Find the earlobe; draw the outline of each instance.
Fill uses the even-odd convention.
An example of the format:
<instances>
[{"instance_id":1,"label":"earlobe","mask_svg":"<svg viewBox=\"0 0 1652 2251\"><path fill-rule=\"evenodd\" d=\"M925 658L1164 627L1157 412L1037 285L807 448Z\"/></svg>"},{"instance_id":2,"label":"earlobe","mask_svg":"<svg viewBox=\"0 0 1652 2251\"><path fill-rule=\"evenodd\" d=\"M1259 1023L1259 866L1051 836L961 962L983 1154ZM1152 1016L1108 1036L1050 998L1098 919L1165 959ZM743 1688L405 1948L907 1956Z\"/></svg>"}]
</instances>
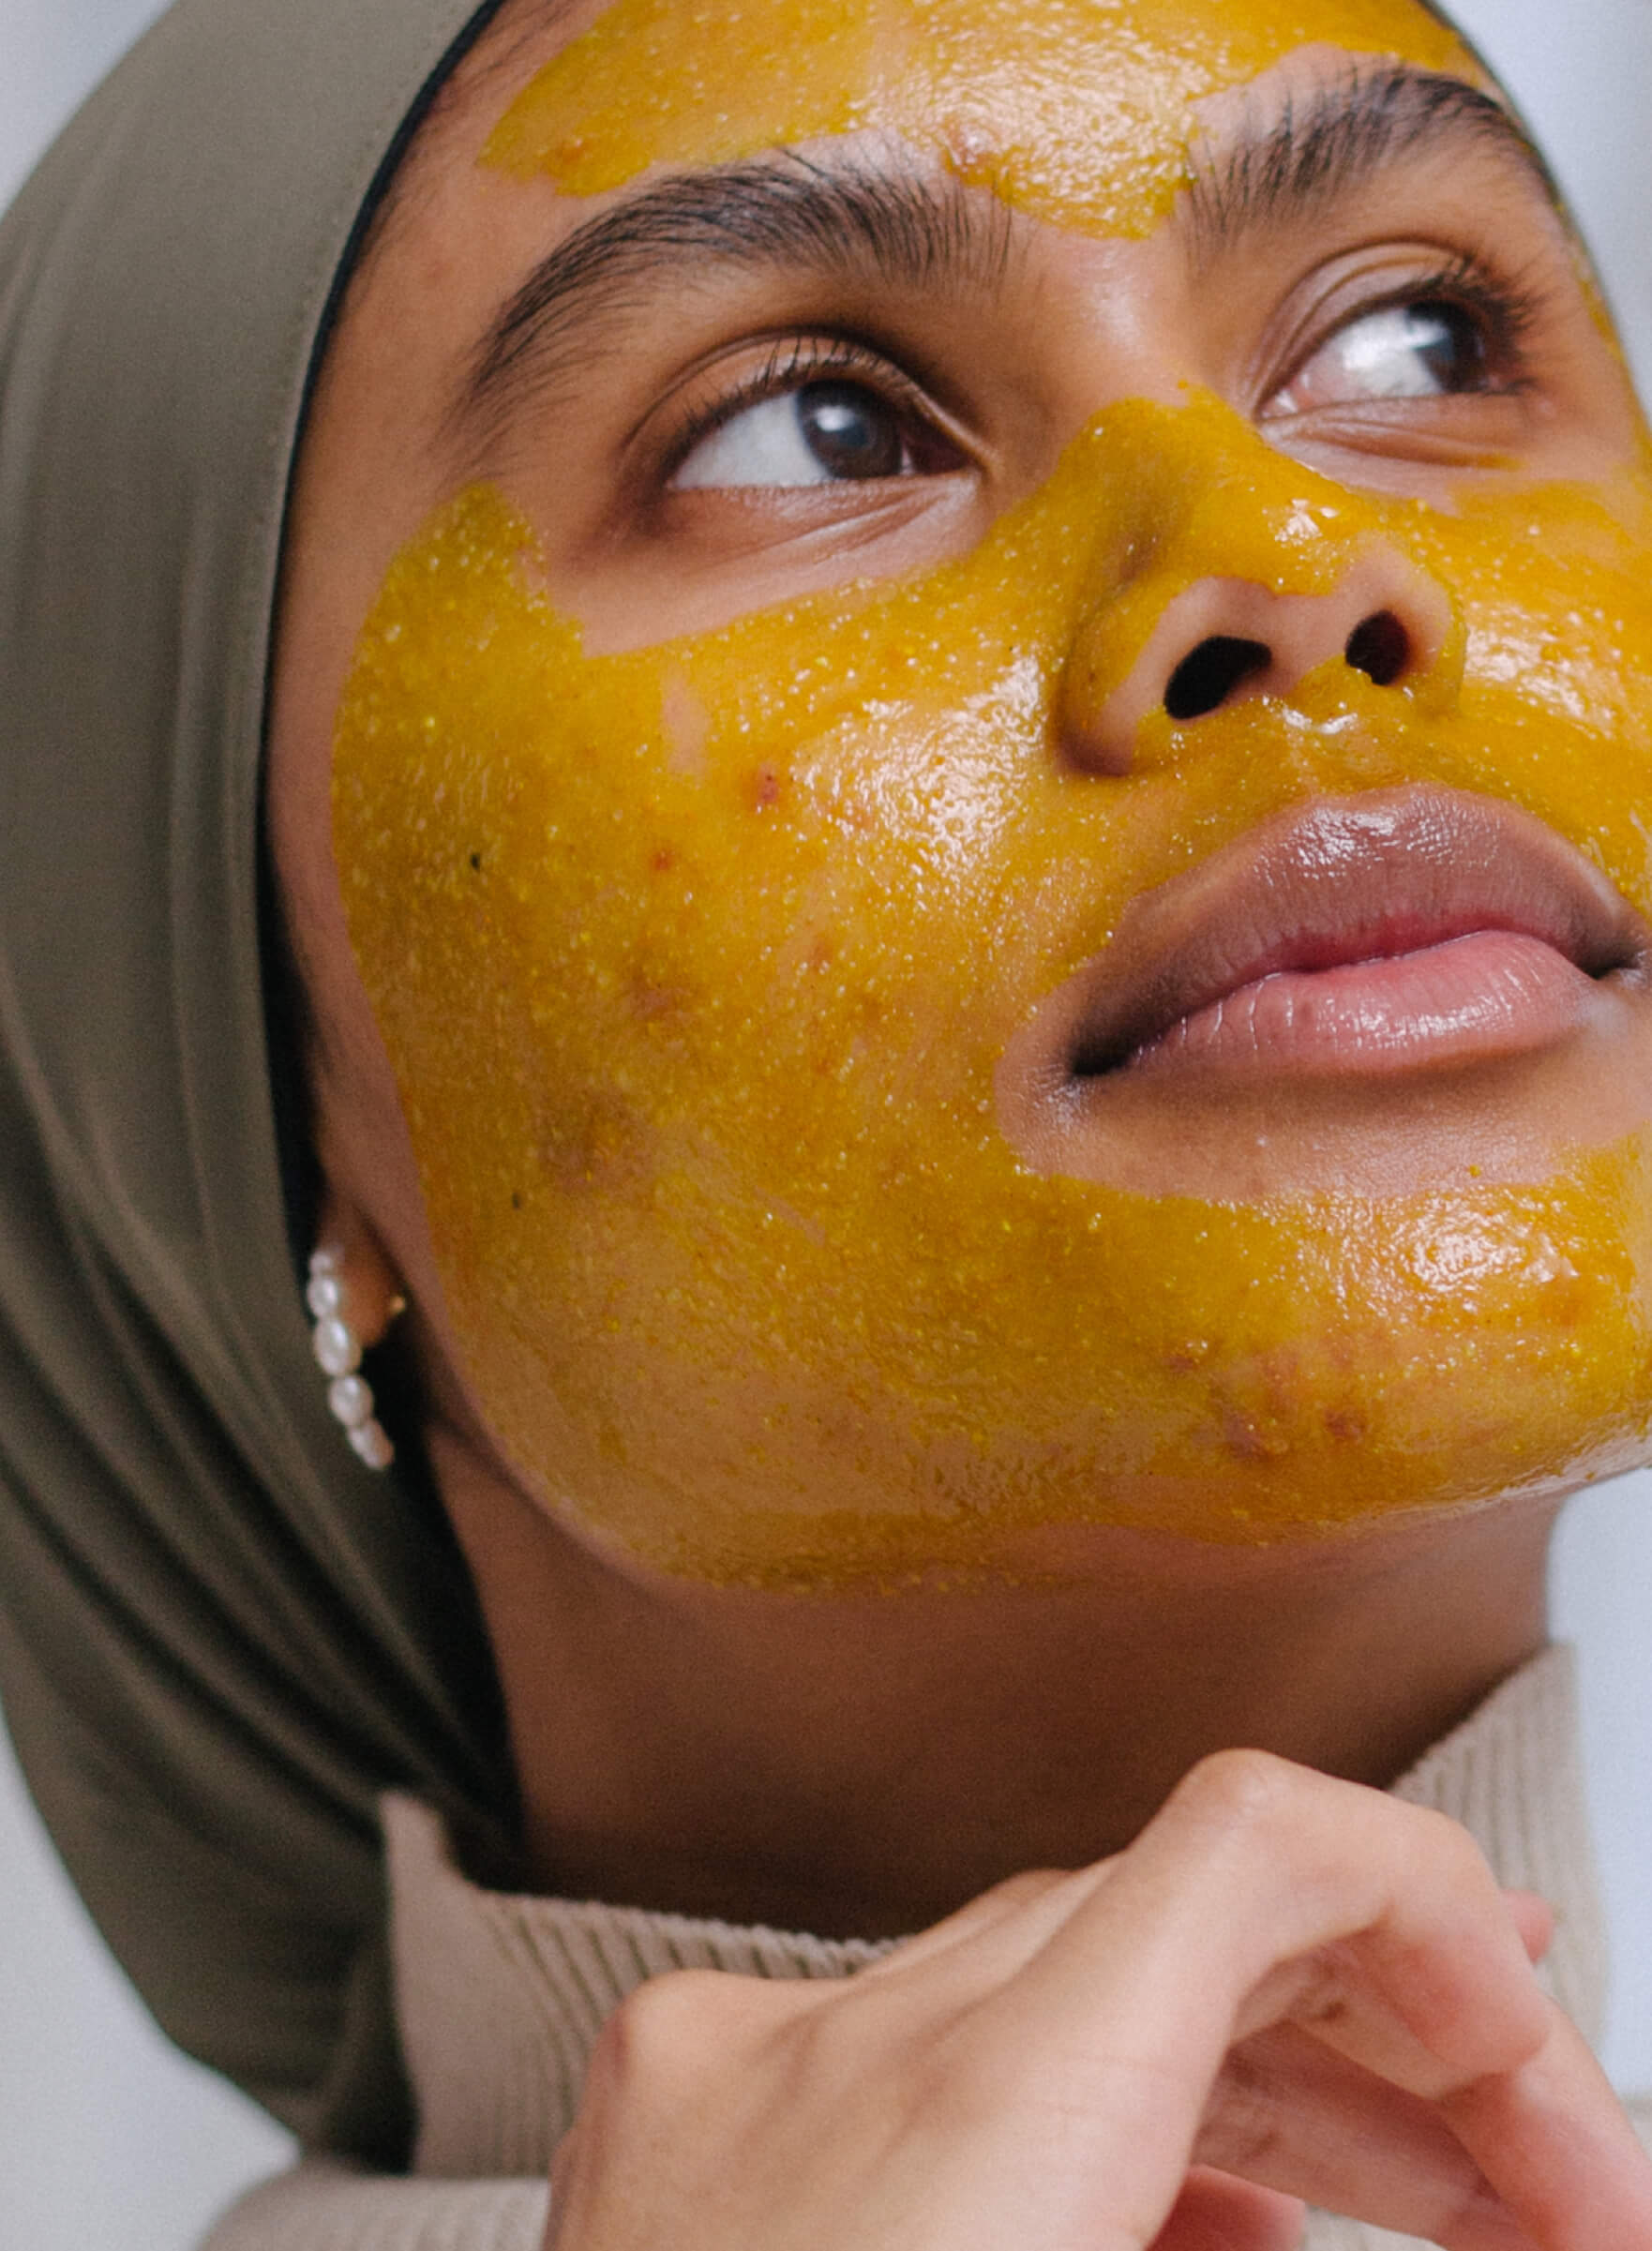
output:
<instances>
[{"instance_id":1,"label":"earlobe","mask_svg":"<svg viewBox=\"0 0 1652 2251\"><path fill-rule=\"evenodd\" d=\"M396 1319L408 1308L398 1272L375 1232L353 1200L329 1180L323 1191L317 1228L317 1243L335 1257L327 1271L336 1274L342 1288L344 1315L366 1350L380 1344Z\"/></svg>"}]
</instances>

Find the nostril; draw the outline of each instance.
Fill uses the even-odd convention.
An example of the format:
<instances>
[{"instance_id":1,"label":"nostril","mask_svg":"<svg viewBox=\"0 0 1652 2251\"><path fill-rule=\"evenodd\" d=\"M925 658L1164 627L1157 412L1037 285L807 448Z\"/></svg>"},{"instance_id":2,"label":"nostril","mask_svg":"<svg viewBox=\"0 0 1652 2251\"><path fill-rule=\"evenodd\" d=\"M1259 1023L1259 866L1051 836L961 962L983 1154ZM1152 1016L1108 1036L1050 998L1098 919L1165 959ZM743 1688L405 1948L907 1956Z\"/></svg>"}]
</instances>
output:
<instances>
[{"instance_id":1,"label":"nostril","mask_svg":"<svg viewBox=\"0 0 1652 2251\"><path fill-rule=\"evenodd\" d=\"M1164 696L1164 708L1173 720L1185 723L1218 710L1244 680L1272 666L1272 652L1265 643L1230 637L1212 637L1200 643L1175 669Z\"/></svg>"},{"instance_id":2,"label":"nostril","mask_svg":"<svg viewBox=\"0 0 1652 2251\"><path fill-rule=\"evenodd\" d=\"M1397 683L1409 668L1412 654L1411 638L1404 623L1392 611L1384 610L1365 619L1351 635L1344 649L1345 660L1350 667L1366 674L1377 686L1387 687Z\"/></svg>"}]
</instances>

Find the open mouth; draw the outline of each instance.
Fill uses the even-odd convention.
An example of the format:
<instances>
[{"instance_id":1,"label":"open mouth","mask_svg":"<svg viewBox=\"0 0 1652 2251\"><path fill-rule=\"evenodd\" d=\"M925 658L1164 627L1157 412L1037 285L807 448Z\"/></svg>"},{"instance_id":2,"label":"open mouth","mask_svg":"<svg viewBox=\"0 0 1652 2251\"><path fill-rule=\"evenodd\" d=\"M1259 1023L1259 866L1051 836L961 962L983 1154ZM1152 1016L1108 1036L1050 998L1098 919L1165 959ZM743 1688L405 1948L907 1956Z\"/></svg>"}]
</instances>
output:
<instances>
[{"instance_id":1,"label":"open mouth","mask_svg":"<svg viewBox=\"0 0 1652 2251\"><path fill-rule=\"evenodd\" d=\"M1572 848L1527 814L1466 793L1420 787L1313 803L1269 823L1131 906L1114 943L1059 987L1011 1044L1004 1069L1035 1099L1087 1100L1119 1079L1369 1078L1456 1068L1554 1047L1595 1016L1616 985L1644 978L1647 932L1625 901Z\"/></svg>"}]
</instances>

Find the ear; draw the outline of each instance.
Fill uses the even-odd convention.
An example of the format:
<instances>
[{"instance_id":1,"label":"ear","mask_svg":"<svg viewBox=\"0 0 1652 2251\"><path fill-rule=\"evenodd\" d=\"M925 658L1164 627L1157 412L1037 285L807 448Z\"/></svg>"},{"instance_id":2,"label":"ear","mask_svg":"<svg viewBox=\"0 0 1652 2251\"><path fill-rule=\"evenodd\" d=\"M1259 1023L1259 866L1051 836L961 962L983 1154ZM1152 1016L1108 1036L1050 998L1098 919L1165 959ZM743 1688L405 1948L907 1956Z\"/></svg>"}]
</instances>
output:
<instances>
[{"instance_id":1,"label":"ear","mask_svg":"<svg viewBox=\"0 0 1652 2251\"><path fill-rule=\"evenodd\" d=\"M321 1203L317 1246L337 1253L336 1273L343 1290L342 1314L365 1348L379 1344L396 1318L406 1310L407 1302L397 1272L378 1238L354 1203L329 1180L325 1185Z\"/></svg>"}]
</instances>

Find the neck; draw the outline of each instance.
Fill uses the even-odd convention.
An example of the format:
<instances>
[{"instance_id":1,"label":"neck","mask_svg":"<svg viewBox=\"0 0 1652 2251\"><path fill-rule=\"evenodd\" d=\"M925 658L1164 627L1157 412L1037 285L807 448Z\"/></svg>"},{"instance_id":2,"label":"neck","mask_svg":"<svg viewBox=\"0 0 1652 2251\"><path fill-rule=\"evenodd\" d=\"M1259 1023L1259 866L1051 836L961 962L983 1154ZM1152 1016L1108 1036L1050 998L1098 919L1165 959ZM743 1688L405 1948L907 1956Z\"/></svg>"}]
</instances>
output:
<instances>
[{"instance_id":1,"label":"neck","mask_svg":"<svg viewBox=\"0 0 1652 2251\"><path fill-rule=\"evenodd\" d=\"M886 1936L923 1928L1000 1879L1029 1867L1085 1865L1125 1845L1201 1755L1245 1744L1375 1786L1389 1782L1543 1643L1545 1556L1555 1506L1508 1506L1458 1522L1255 1553L1089 1534L1059 1577L1031 1584L834 1597L773 1596L638 1578L595 1556L457 1448L437 1465L494 1638L522 1784L527 1879L537 1889L834 1935Z\"/></svg>"}]
</instances>

